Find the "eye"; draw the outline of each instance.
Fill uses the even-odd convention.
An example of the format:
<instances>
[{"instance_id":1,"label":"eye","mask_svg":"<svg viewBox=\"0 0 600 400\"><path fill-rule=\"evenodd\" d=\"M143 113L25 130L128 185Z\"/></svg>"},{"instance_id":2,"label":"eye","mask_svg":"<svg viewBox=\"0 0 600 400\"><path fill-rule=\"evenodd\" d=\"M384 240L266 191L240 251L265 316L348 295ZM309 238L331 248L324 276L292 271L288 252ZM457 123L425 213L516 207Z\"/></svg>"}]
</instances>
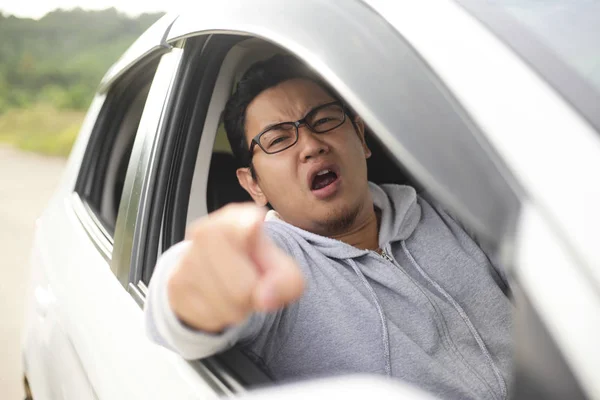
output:
<instances>
[{"instance_id":1,"label":"eye","mask_svg":"<svg viewBox=\"0 0 600 400\"><path fill-rule=\"evenodd\" d=\"M278 126L266 132L262 135L260 140L263 146L270 149L277 148L281 146L286 146L289 141L294 139L295 133L295 127L293 126L281 125L283 126Z\"/></svg>"},{"instance_id":2,"label":"eye","mask_svg":"<svg viewBox=\"0 0 600 400\"><path fill-rule=\"evenodd\" d=\"M330 117L326 117L318 120L312 125L317 126L324 124L333 120L334 119Z\"/></svg>"},{"instance_id":3,"label":"eye","mask_svg":"<svg viewBox=\"0 0 600 400\"><path fill-rule=\"evenodd\" d=\"M270 144L270 146L272 146L282 142L289 138L288 137L283 135L278 137L277 137L272 140Z\"/></svg>"}]
</instances>

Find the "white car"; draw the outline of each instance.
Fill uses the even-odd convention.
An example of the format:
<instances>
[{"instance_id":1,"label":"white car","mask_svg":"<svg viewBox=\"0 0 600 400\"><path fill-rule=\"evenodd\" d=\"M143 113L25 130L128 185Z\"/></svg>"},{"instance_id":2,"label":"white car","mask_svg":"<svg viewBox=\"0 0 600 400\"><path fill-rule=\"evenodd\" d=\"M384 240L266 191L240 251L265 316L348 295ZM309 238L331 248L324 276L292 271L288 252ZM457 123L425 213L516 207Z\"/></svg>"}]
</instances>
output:
<instances>
[{"instance_id":1,"label":"white car","mask_svg":"<svg viewBox=\"0 0 600 400\"><path fill-rule=\"evenodd\" d=\"M239 395L256 386L273 386L269 391L249 395L277 398L371 396L382 398L425 398L408 387L369 377L352 377L296 384L293 389L276 386L257 366L235 349L204 360L189 362L146 339L142 308L158 254L183 238L186 224L230 202L249 200L235 178L236 165L222 128L221 113L235 83L248 66L275 53L292 53L310 65L360 114L370 129L368 139L375 155L369 160L369 179L376 182L406 182L431 192L485 242L511 276L515 307L515 398L600 399L600 64L600 7L597 2L580 0L454 0L393 1L389 0L247 0L215 2L204 0L183 12L167 14L138 39L106 74L91 105L59 187L37 223L31 259L32 272L23 350L26 381L35 400L56 399L194 399Z\"/></svg>"}]
</instances>

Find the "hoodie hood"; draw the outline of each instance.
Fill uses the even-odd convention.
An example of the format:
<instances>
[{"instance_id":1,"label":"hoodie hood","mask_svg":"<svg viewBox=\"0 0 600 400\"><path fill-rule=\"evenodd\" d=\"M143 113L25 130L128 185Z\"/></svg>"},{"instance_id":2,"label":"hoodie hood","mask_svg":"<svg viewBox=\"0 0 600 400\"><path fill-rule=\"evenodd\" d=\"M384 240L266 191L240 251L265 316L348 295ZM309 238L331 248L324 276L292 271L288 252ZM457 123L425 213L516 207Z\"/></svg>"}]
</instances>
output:
<instances>
[{"instance_id":1,"label":"hoodie hood","mask_svg":"<svg viewBox=\"0 0 600 400\"><path fill-rule=\"evenodd\" d=\"M407 239L413 233L421 218L421 208L417 201L417 195L415 189L409 186L391 185L384 184L380 186L369 181L369 186L374 206L381 211L381 217L379 229L379 248L385 248L388 243ZM339 259L345 259L358 257L367 254L369 250L359 249L341 241L312 233L294 226L282 220L275 210L267 212L265 228L268 233L274 235L282 234L287 235L293 235L306 241L316 248L326 256Z\"/></svg>"}]
</instances>

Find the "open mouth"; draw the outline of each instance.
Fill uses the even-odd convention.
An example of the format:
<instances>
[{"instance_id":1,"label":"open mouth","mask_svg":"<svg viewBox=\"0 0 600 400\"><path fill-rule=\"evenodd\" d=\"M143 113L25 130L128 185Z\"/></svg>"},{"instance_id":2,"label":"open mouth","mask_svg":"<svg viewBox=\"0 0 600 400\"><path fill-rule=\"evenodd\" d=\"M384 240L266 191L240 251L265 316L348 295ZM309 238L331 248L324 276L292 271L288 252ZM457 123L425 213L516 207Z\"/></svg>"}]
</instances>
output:
<instances>
[{"instance_id":1,"label":"open mouth","mask_svg":"<svg viewBox=\"0 0 600 400\"><path fill-rule=\"evenodd\" d=\"M337 174L333 171L329 169L325 169L318 172L314 177L312 181L311 190L315 191L320 190L327 187L335 182L338 178Z\"/></svg>"}]
</instances>

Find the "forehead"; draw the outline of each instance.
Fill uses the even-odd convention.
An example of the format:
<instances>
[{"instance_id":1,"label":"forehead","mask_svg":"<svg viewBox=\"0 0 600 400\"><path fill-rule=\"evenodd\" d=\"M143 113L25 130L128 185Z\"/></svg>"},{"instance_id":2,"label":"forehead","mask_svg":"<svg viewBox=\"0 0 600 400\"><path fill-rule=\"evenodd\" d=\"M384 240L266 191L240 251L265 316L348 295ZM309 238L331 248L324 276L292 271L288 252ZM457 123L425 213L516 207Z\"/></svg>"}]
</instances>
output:
<instances>
[{"instance_id":1,"label":"forehead","mask_svg":"<svg viewBox=\"0 0 600 400\"><path fill-rule=\"evenodd\" d=\"M312 108L335 99L325 89L315 82L305 79L291 79L283 82L262 92L257 96L253 100L249 105L246 112L246 127L249 134L269 125L275 123L300 119Z\"/></svg>"}]
</instances>

